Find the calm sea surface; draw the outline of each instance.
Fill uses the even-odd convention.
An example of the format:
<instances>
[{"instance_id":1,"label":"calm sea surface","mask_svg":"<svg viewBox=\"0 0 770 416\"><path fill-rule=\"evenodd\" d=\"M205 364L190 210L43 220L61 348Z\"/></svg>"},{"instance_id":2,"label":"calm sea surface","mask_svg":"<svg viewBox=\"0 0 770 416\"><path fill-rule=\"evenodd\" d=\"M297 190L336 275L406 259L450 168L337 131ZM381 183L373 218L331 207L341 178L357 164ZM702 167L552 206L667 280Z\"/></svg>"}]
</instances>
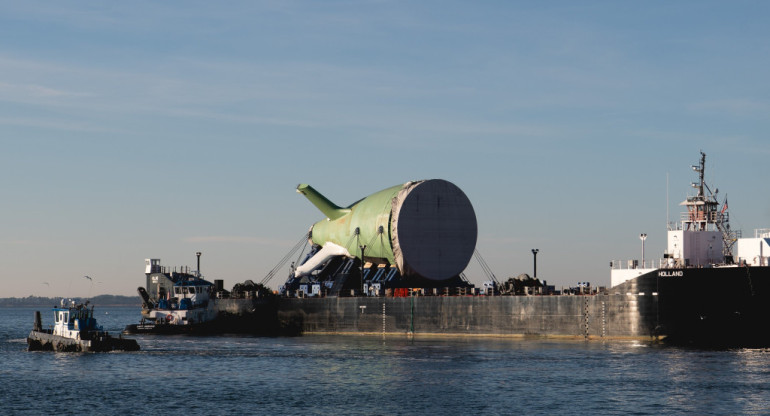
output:
<instances>
[{"instance_id":1,"label":"calm sea surface","mask_svg":"<svg viewBox=\"0 0 770 416\"><path fill-rule=\"evenodd\" d=\"M0 414L165 415L275 414L280 415L360 415L591 414L770 414L770 349L715 351L664 347L632 342L573 342L485 339L419 339L346 336L308 336L287 338L231 337L135 336L143 350L131 353L80 353L26 352L25 338L31 328L34 309L0 309ZM125 325L139 320L138 308L98 308L95 315L103 327L117 334ZM42 307L44 325L52 324L52 313Z\"/></svg>"}]
</instances>

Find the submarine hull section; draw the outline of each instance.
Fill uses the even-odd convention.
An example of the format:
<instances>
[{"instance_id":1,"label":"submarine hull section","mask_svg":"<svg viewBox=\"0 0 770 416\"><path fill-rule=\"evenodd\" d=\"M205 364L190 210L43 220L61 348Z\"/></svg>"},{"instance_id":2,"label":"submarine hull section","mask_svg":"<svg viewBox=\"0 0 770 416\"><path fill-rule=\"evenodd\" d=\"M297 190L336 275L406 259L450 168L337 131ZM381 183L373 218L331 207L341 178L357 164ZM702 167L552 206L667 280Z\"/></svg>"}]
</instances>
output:
<instances>
[{"instance_id":1,"label":"submarine hull section","mask_svg":"<svg viewBox=\"0 0 770 416\"><path fill-rule=\"evenodd\" d=\"M328 242L342 247L352 256L377 263L386 262L397 267L401 276L417 276L438 281L452 278L463 272L473 255L477 238L477 221L471 202L460 188L440 178L406 183L377 192L344 209L332 204L308 185L300 185L297 190L315 203L329 216L313 225L311 231L312 243L324 247Z\"/></svg>"}]
</instances>

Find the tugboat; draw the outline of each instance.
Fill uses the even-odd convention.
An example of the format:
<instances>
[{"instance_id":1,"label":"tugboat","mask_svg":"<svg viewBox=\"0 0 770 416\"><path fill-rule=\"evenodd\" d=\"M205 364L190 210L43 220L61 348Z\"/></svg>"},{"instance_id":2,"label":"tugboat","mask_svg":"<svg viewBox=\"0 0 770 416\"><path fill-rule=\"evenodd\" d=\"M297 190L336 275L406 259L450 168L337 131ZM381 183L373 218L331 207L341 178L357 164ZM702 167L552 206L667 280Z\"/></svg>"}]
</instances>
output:
<instances>
[{"instance_id":1,"label":"tugboat","mask_svg":"<svg viewBox=\"0 0 770 416\"><path fill-rule=\"evenodd\" d=\"M743 237L741 231L730 228L727 198L720 202L717 198L718 190L712 191L705 181L705 153L701 152L700 163L691 167L698 175L698 181L691 184L697 192L679 204L687 209L681 214L679 223L671 223L668 228L667 247L662 259L651 261L643 259L640 265L637 260L629 260L625 268L623 262L611 262L611 291L615 293L652 293L652 301L647 304L650 319L645 320L654 332L665 336L666 343L704 346L720 348L745 347L770 347L770 332L767 328L770 313L770 229L756 229L753 238ZM641 234L640 239L644 242L647 234Z\"/></svg>"},{"instance_id":2,"label":"tugboat","mask_svg":"<svg viewBox=\"0 0 770 416\"><path fill-rule=\"evenodd\" d=\"M204 279L198 271L191 272L187 269L180 272L165 273L158 259L147 259L147 268L146 272L157 287L157 299L154 303L145 288L139 287L138 292L143 301L142 319L140 323L128 325L122 333L128 334L143 333L153 333L168 334L198 332L206 328L217 316L216 310L209 308L210 295L215 287L212 283ZM198 252L198 270L200 270L200 252Z\"/></svg>"},{"instance_id":3,"label":"tugboat","mask_svg":"<svg viewBox=\"0 0 770 416\"><path fill-rule=\"evenodd\" d=\"M62 298L61 307L53 307L54 317L54 326L50 329L43 329L40 311L35 312L34 326L27 339L28 351L84 352L134 351L138 351L140 348L136 340L119 337L113 337L98 324L93 316L93 304L89 309L88 302L76 305L74 300L70 306L65 306L65 302Z\"/></svg>"},{"instance_id":4,"label":"tugboat","mask_svg":"<svg viewBox=\"0 0 770 416\"><path fill-rule=\"evenodd\" d=\"M212 282L204 278L200 271L200 262L201 252L197 252L197 271L185 266L178 270L162 266L160 259L146 259L146 288L140 286L137 290L142 300L141 323L127 325L122 334L212 334L235 333L273 334L278 332L276 299L268 289L249 280L234 286L232 292L224 290L222 280L216 279Z\"/></svg>"}]
</instances>

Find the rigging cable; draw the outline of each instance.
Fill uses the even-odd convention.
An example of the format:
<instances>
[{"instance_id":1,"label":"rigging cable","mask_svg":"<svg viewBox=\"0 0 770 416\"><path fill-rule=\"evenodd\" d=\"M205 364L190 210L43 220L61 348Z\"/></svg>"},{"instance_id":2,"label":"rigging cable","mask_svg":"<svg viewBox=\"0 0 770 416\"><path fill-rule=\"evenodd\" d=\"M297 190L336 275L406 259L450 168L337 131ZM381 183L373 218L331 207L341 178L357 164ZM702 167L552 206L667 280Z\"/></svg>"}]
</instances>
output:
<instances>
[{"instance_id":1,"label":"rigging cable","mask_svg":"<svg viewBox=\"0 0 770 416\"><path fill-rule=\"evenodd\" d=\"M306 244L305 244L297 257L297 258L293 264L294 268L293 266L292 272L293 272L295 268L301 265L300 262L301 261L304 254L306 248L310 245L306 240Z\"/></svg>"},{"instance_id":2,"label":"rigging cable","mask_svg":"<svg viewBox=\"0 0 770 416\"><path fill-rule=\"evenodd\" d=\"M301 248L303 248L307 241L309 233L305 233L299 241L278 263L274 268L270 270L266 276L260 281L260 284L265 285L273 278L278 270L283 267L288 260Z\"/></svg>"},{"instance_id":3,"label":"rigging cable","mask_svg":"<svg viewBox=\"0 0 770 416\"><path fill-rule=\"evenodd\" d=\"M384 234L378 230L378 232L374 234L367 244L367 248L370 249L373 247L372 245L375 239L379 236L381 237ZM383 245L382 239L380 239L380 244Z\"/></svg>"},{"instance_id":4,"label":"rigging cable","mask_svg":"<svg viewBox=\"0 0 770 416\"><path fill-rule=\"evenodd\" d=\"M496 283L497 285L501 285L499 281L494 274L489 266L483 258L478 250L474 248L474 256L479 263L486 276Z\"/></svg>"}]
</instances>

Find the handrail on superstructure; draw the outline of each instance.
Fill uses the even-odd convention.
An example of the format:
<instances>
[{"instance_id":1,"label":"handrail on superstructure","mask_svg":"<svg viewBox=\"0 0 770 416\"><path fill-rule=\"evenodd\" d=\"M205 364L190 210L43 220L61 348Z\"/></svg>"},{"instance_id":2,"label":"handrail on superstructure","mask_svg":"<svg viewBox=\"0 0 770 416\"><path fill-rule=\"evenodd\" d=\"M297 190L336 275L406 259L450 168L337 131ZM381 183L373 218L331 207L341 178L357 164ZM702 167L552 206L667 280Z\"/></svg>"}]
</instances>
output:
<instances>
[{"instance_id":1,"label":"handrail on superstructure","mask_svg":"<svg viewBox=\"0 0 770 416\"><path fill-rule=\"evenodd\" d=\"M666 259L650 259L643 262L635 259L629 259L625 261L619 260L615 260L611 261L611 270L649 269L653 269L662 268L666 267Z\"/></svg>"}]
</instances>

